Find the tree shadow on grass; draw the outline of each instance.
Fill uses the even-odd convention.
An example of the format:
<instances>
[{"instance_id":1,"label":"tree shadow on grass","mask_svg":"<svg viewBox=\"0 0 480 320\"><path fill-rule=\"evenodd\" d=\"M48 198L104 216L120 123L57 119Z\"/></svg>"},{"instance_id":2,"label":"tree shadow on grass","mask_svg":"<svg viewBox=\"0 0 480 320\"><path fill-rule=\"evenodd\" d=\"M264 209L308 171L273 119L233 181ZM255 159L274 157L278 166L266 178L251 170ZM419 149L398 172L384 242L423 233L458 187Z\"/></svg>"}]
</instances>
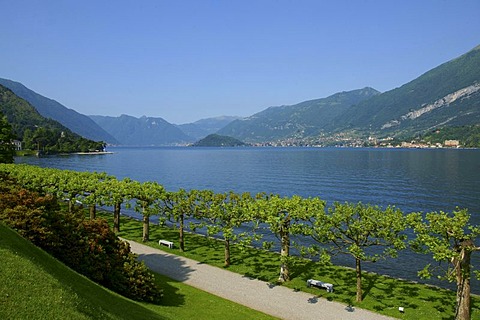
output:
<instances>
[{"instance_id":1,"label":"tree shadow on grass","mask_svg":"<svg viewBox=\"0 0 480 320\"><path fill-rule=\"evenodd\" d=\"M179 289L173 284L179 282L161 274L155 273L156 282L163 290L163 297L161 303L162 306L175 307L180 307L185 305L185 295L178 293Z\"/></svg>"}]
</instances>

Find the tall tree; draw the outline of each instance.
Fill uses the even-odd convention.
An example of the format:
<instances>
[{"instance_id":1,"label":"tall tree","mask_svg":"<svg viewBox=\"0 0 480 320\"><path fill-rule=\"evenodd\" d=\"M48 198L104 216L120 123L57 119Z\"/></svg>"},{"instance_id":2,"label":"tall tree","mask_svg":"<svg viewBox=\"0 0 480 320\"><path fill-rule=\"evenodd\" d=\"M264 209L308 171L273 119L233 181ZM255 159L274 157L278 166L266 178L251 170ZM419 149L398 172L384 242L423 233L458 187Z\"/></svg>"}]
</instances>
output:
<instances>
[{"instance_id":1,"label":"tall tree","mask_svg":"<svg viewBox=\"0 0 480 320\"><path fill-rule=\"evenodd\" d=\"M185 218L190 217L197 217L203 205L204 201L203 202L204 197L201 195L201 191L195 190L188 191L181 189L176 192L167 192L165 197L163 199L163 204L162 206L163 212L169 219L173 219L177 224L179 232L179 247L182 252L185 251L185 236L184 232L185 226Z\"/></svg>"},{"instance_id":2,"label":"tall tree","mask_svg":"<svg viewBox=\"0 0 480 320\"><path fill-rule=\"evenodd\" d=\"M404 249L406 237L403 232L406 228L406 219L401 211L392 207L388 207L384 210L376 206L365 205L361 203L355 204L344 203L346 204L335 203L322 218L316 218L313 222L312 226L313 230L312 238L318 242L327 246L328 251L332 254L340 253L350 255L355 259L356 273L356 301L361 302L363 298L362 295L362 262L374 262L387 256L396 257L399 250ZM377 250L373 251L367 248L377 247L383 248L382 252Z\"/></svg>"},{"instance_id":3,"label":"tall tree","mask_svg":"<svg viewBox=\"0 0 480 320\"><path fill-rule=\"evenodd\" d=\"M7 119L1 112L0 115L0 163L13 163L14 159L15 149L13 143L14 137L12 132L12 128Z\"/></svg>"},{"instance_id":4,"label":"tall tree","mask_svg":"<svg viewBox=\"0 0 480 320\"><path fill-rule=\"evenodd\" d=\"M100 201L105 204L113 207L113 231L116 233L120 232L121 225L120 220L121 209L123 204L128 208L130 207L130 201L134 195L133 187L133 183L131 179L125 177L122 181L115 178L110 178L102 181L99 187L100 193Z\"/></svg>"},{"instance_id":5,"label":"tall tree","mask_svg":"<svg viewBox=\"0 0 480 320\"><path fill-rule=\"evenodd\" d=\"M244 244L250 244L253 239L252 234L247 232L235 232L237 228L248 222L251 223L251 227L255 229L258 223L254 211L250 209L254 200L249 193L244 193L240 195L230 191L231 192L217 194L210 192L208 199L208 211L207 216L211 224L207 227L209 235L221 233L224 240L224 263L225 267L231 266L231 244L234 242L241 242Z\"/></svg>"},{"instance_id":6,"label":"tall tree","mask_svg":"<svg viewBox=\"0 0 480 320\"><path fill-rule=\"evenodd\" d=\"M317 198L311 198L305 199L299 196L294 196L290 198L286 197L281 197L277 195L272 195L264 197L257 196L256 207L261 221L268 224L272 233L280 240L280 258L281 260L280 273L278 281L283 282L290 280L290 257L291 235L304 235L309 233L311 223L310 219L315 212L324 210L325 202Z\"/></svg>"},{"instance_id":7,"label":"tall tree","mask_svg":"<svg viewBox=\"0 0 480 320\"><path fill-rule=\"evenodd\" d=\"M455 320L468 320L471 316L471 289L470 282L472 269L471 262L471 256L473 252L480 251L480 247L474 244L480 234L480 227L470 224L470 216L466 209L457 209L450 214L443 212L434 212L428 213L424 216L420 213L413 213L408 216L408 220L416 235L416 237L411 243L413 249L419 252L432 254L434 260L440 262L438 266L433 268L431 264L426 265L424 269L419 272L419 276L423 278L429 278L434 274L438 274L440 278L451 282L457 281ZM477 275L480 279L480 273L477 269Z\"/></svg>"},{"instance_id":8,"label":"tall tree","mask_svg":"<svg viewBox=\"0 0 480 320\"><path fill-rule=\"evenodd\" d=\"M83 193L81 196L81 202L89 206L90 219L92 220L96 218L96 211L97 205L103 205L103 199L102 195L103 191L102 189L104 185L103 182L106 180L111 180L115 178L109 176L105 173L89 172L85 172L81 174L82 178L82 185Z\"/></svg>"},{"instance_id":9,"label":"tall tree","mask_svg":"<svg viewBox=\"0 0 480 320\"><path fill-rule=\"evenodd\" d=\"M136 200L135 210L142 213L143 217L143 234L142 241L145 242L149 241L149 236L150 216L160 213L160 203L164 198L166 194L165 188L156 182L151 182L149 181L141 183L134 181L132 185L133 196Z\"/></svg>"}]
</instances>

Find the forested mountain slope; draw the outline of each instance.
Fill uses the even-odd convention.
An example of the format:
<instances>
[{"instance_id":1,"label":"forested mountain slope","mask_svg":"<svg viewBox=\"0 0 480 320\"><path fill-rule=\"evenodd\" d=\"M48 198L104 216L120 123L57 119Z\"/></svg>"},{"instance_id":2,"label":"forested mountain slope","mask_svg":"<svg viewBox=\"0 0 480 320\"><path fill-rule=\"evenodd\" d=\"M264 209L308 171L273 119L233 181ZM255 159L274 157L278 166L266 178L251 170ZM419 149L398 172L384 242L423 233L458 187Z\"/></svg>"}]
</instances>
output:
<instances>
[{"instance_id":1,"label":"forested mountain slope","mask_svg":"<svg viewBox=\"0 0 480 320\"><path fill-rule=\"evenodd\" d=\"M118 142L115 139L88 117L64 106L56 101L45 97L29 89L22 84L18 82L0 78L0 84L10 89L18 96L29 102L33 106L34 106L41 115L46 118L50 118L57 121L79 135L86 138L97 141L102 141L114 144Z\"/></svg>"}]
</instances>

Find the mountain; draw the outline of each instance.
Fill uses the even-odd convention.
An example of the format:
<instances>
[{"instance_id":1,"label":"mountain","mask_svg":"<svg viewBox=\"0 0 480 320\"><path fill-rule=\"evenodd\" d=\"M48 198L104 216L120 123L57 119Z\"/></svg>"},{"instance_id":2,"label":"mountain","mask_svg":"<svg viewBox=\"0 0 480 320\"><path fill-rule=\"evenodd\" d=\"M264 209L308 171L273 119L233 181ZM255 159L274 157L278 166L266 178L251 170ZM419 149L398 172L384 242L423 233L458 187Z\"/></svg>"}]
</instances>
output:
<instances>
[{"instance_id":1,"label":"mountain","mask_svg":"<svg viewBox=\"0 0 480 320\"><path fill-rule=\"evenodd\" d=\"M198 147L231 147L244 146L247 145L243 142L237 139L231 137L218 135L219 134L211 134L195 143L193 146Z\"/></svg>"},{"instance_id":2,"label":"mountain","mask_svg":"<svg viewBox=\"0 0 480 320\"><path fill-rule=\"evenodd\" d=\"M389 134L398 135L417 133L440 126L453 125L470 125L480 123L480 45L465 54L441 65L429 71L408 83L400 87L353 106L340 116L336 120L342 130L350 129L373 132L385 135ZM331 125L326 128L332 130L339 129Z\"/></svg>"},{"instance_id":3,"label":"mountain","mask_svg":"<svg viewBox=\"0 0 480 320\"><path fill-rule=\"evenodd\" d=\"M294 105L271 107L252 116L244 119L234 121L222 129L218 131L218 134L230 136L249 142L260 142L293 138L299 139L310 136L317 135L324 133L324 127L334 125L337 118L353 105L369 99L379 94L378 90L367 87L362 89L337 93L326 98L311 100Z\"/></svg>"},{"instance_id":4,"label":"mountain","mask_svg":"<svg viewBox=\"0 0 480 320\"><path fill-rule=\"evenodd\" d=\"M177 126L186 134L198 140L210 134L216 133L218 131L233 121L241 118L242 117L230 116L219 116L221 117L208 118L199 120L193 123L183 124Z\"/></svg>"},{"instance_id":5,"label":"mountain","mask_svg":"<svg viewBox=\"0 0 480 320\"><path fill-rule=\"evenodd\" d=\"M115 117L93 115L89 117L111 135L122 145L137 146L153 146L180 145L190 143L195 141L195 139L186 135L180 129L161 118L148 117L144 116L140 118L126 115Z\"/></svg>"},{"instance_id":6,"label":"mountain","mask_svg":"<svg viewBox=\"0 0 480 320\"><path fill-rule=\"evenodd\" d=\"M10 89L18 96L24 99L34 106L41 115L46 118L50 118L57 121L79 135L95 141L102 141L113 144L119 143L114 138L88 117L66 107L54 100L45 97L29 89L22 84L18 82L0 78L0 84Z\"/></svg>"},{"instance_id":7,"label":"mountain","mask_svg":"<svg viewBox=\"0 0 480 320\"><path fill-rule=\"evenodd\" d=\"M48 119L44 117L29 103L25 100L19 97L12 91L0 84L0 112L6 116L8 121L12 125L12 129L17 139L22 141L24 149L41 150L47 153L70 152L101 150L103 149L103 143L86 139L76 134L53 119Z\"/></svg>"},{"instance_id":8,"label":"mountain","mask_svg":"<svg viewBox=\"0 0 480 320\"><path fill-rule=\"evenodd\" d=\"M291 140L320 143L325 142L333 144L349 140L364 140L370 137L406 137L423 133L446 126L460 126L480 124L480 45L465 54L441 65L400 87L381 94L371 88L338 93L326 98L307 101L292 106L271 107L248 118L234 121L218 132L218 134L230 136L249 142L266 142Z\"/></svg>"}]
</instances>

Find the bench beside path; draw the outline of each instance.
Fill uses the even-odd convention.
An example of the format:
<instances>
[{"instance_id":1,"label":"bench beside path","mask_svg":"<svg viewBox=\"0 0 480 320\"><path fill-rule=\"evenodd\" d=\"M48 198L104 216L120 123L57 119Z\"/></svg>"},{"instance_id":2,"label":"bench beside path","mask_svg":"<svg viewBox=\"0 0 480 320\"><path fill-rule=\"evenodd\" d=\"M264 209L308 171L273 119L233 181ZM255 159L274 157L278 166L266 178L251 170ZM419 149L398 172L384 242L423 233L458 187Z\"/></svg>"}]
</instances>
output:
<instances>
[{"instance_id":1,"label":"bench beside path","mask_svg":"<svg viewBox=\"0 0 480 320\"><path fill-rule=\"evenodd\" d=\"M395 319L355 307L350 307L340 303L326 300L311 294L272 284L235 273L187 258L179 256L132 241L123 239L130 244L132 252L138 255L140 259L153 271L202 290L281 319L304 320L320 320L325 319L352 320L361 319L378 320Z\"/></svg>"}]
</instances>

